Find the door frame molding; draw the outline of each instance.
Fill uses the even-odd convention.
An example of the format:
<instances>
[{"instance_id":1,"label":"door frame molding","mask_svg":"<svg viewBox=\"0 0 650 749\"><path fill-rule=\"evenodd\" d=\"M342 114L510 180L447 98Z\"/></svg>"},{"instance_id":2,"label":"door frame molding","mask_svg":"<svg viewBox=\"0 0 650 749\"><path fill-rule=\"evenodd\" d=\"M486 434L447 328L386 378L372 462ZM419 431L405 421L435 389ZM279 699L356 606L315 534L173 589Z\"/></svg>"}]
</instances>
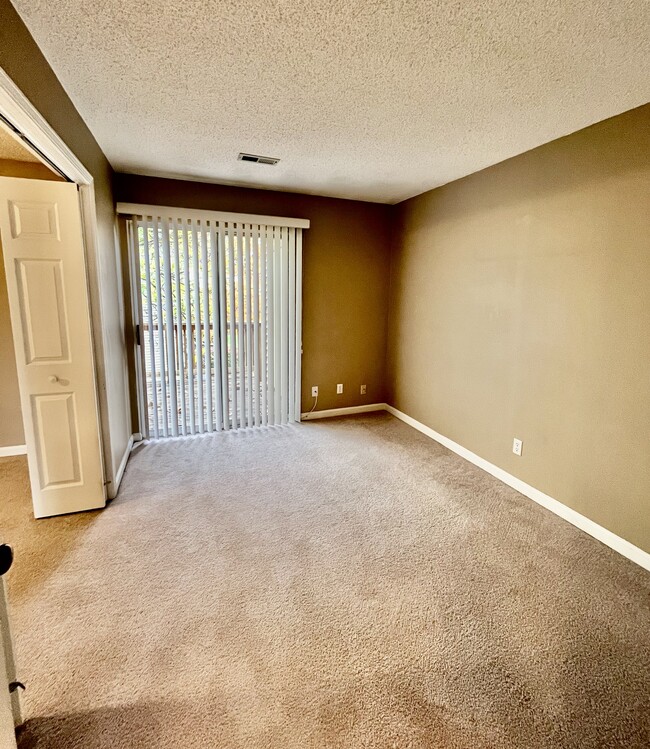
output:
<instances>
[{"instance_id":1,"label":"door frame molding","mask_svg":"<svg viewBox=\"0 0 650 749\"><path fill-rule=\"evenodd\" d=\"M91 346L93 357L96 398L98 406L99 435L105 499L116 495L118 487L111 470L109 422L105 383L106 379L105 352L106 348L103 324L105 305L100 277L99 247L94 182L93 176L2 68L0 66L0 114L21 134L27 139L26 147L34 146L39 156L44 157L63 175L78 186L80 200L83 241L85 250L86 274L91 320Z\"/></svg>"}]
</instances>

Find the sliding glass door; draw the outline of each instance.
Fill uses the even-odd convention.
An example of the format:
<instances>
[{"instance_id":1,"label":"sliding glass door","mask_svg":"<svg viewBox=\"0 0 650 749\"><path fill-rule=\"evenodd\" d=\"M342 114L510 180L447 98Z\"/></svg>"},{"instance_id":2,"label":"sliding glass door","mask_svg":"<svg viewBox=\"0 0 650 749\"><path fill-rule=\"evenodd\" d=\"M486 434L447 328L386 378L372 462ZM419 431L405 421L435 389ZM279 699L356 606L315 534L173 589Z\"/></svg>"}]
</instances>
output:
<instances>
[{"instance_id":1,"label":"sliding glass door","mask_svg":"<svg viewBox=\"0 0 650 749\"><path fill-rule=\"evenodd\" d=\"M300 420L300 344L302 227L223 219L223 214L196 213L171 215L162 213L130 216L130 242L139 293L137 297L138 335L145 426L149 436L155 438L287 423Z\"/></svg>"}]
</instances>

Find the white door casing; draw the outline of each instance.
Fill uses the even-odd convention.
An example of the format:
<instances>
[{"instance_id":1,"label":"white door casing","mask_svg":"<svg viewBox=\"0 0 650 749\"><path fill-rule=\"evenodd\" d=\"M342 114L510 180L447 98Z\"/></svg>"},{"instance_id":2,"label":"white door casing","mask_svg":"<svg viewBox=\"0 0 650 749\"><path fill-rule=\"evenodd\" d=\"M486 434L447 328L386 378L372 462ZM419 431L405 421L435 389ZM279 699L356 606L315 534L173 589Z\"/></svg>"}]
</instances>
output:
<instances>
[{"instance_id":1,"label":"white door casing","mask_svg":"<svg viewBox=\"0 0 650 749\"><path fill-rule=\"evenodd\" d=\"M12 699L8 689L9 680L11 678L8 665L6 661L6 654L3 640L0 644L0 745L4 749L14 749L16 746L16 739L14 725L14 717L12 709ZM5 613L4 608L6 604L3 581L0 577L0 637L4 638L8 634L4 629L3 625L5 618L3 615Z\"/></svg>"},{"instance_id":2,"label":"white door casing","mask_svg":"<svg viewBox=\"0 0 650 749\"><path fill-rule=\"evenodd\" d=\"M16 746L14 727L23 724L22 709L19 688L10 693L9 685L17 680L13 641L10 623L5 581L4 577L0 576L0 747L8 749Z\"/></svg>"},{"instance_id":3,"label":"white door casing","mask_svg":"<svg viewBox=\"0 0 650 749\"><path fill-rule=\"evenodd\" d=\"M77 186L73 184L2 177L0 181L0 236L2 243L27 449L34 513L37 518L103 507L105 499L84 248Z\"/></svg>"}]
</instances>

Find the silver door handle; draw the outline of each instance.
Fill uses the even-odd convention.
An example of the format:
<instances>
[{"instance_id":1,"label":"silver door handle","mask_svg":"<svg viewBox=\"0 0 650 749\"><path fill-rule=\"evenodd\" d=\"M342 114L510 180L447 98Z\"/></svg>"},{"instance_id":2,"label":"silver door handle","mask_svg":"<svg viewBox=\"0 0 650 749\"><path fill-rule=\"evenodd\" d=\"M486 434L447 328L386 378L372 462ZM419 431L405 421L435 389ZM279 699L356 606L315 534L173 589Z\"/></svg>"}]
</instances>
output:
<instances>
[{"instance_id":1,"label":"silver door handle","mask_svg":"<svg viewBox=\"0 0 650 749\"><path fill-rule=\"evenodd\" d=\"M52 375L48 377L50 383L54 384L58 382L59 382L59 377L55 375Z\"/></svg>"}]
</instances>

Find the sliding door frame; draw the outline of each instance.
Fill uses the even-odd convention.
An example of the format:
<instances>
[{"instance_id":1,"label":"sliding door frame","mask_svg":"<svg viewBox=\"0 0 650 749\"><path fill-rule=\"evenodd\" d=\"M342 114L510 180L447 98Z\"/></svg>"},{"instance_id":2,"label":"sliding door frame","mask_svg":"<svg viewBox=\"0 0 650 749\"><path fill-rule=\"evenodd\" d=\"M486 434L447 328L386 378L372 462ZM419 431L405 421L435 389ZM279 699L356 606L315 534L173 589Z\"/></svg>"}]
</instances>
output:
<instances>
[{"instance_id":1,"label":"sliding door frame","mask_svg":"<svg viewBox=\"0 0 650 749\"><path fill-rule=\"evenodd\" d=\"M308 229L310 225L309 219L242 213L192 209L161 205L117 202L117 214L129 217L136 215L162 216L167 214L189 219L204 219L219 222L235 222L239 224L262 224L282 227Z\"/></svg>"},{"instance_id":2,"label":"sliding door frame","mask_svg":"<svg viewBox=\"0 0 650 749\"><path fill-rule=\"evenodd\" d=\"M212 246L212 252L222 253L224 249L221 243L225 232L222 227L226 222L230 228L234 224L238 227L266 225L284 229L306 229L310 227L309 219L179 208L179 207L117 202L117 215L126 222L127 231L129 280L130 284L134 351L136 366L136 392L138 403L139 433L150 438L148 423L147 394L145 390L145 353L142 305L142 294L140 286L140 263L138 239L135 217L159 217L166 216L175 220L207 220L218 223L219 227L213 234L217 240L217 247ZM290 414L298 423L301 419L300 395L301 391L302 326L302 231L295 231L295 287L293 291L294 302L289 313L295 321L295 347L289 347L292 360L289 370L294 372L294 401L290 406ZM233 413L235 423L238 417ZM224 424L228 421L224 415Z\"/></svg>"}]
</instances>

